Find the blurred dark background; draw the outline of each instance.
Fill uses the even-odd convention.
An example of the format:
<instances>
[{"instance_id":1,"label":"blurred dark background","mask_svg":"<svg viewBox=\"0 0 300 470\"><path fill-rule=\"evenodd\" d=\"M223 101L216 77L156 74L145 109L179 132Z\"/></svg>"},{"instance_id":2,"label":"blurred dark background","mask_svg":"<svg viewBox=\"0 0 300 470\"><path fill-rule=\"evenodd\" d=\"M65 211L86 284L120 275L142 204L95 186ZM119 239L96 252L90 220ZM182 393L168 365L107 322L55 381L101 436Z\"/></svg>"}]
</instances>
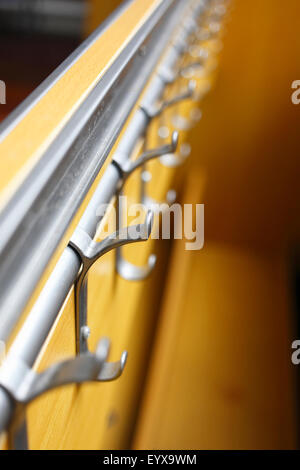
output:
<instances>
[{"instance_id":1,"label":"blurred dark background","mask_svg":"<svg viewBox=\"0 0 300 470\"><path fill-rule=\"evenodd\" d=\"M43 81L81 42L84 32L85 22L87 17L88 5L84 0L0 0L0 48L1 64L0 77L6 84L6 105L2 105L0 109L0 117L1 121Z\"/></svg>"}]
</instances>

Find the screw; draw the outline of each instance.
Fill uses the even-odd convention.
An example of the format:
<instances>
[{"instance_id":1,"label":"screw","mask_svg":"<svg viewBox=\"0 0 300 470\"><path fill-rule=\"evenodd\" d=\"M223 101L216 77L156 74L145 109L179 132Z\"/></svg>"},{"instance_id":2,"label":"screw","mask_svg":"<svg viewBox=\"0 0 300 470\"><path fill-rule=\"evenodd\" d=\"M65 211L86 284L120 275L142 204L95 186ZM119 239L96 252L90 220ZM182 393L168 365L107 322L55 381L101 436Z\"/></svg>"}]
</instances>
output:
<instances>
[{"instance_id":1,"label":"screw","mask_svg":"<svg viewBox=\"0 0 300 470\"><path fill-rule=\"evenodd\" d=\"M90 328L87 326L83 326L81 329L81 334L83 339L86 340L88 339L91 333Z\"/></svg>"},{"instance_id":2,"label":"screw","mask_svg":"<svg viewBox=\"0 0 300 470\"><path fill-rule=\"evenodd\" d=\"M139 54L141 57L145 57L147 50L147 49L146 45L142 45L139 50Z\"/></svg>"}]
</instances>

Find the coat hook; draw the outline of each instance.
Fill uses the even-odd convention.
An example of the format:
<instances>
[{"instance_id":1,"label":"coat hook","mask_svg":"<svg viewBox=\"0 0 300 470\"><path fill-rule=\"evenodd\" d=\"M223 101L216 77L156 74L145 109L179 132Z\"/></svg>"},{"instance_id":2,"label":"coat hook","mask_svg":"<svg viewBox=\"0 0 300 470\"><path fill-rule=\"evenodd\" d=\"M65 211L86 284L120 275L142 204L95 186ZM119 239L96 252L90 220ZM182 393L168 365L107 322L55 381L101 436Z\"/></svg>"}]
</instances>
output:
<instances>
[{"instance_id":1,"label":"coat hook","mask_svg":"<svg viewBox=\"0 0 300 470\"><path fill-rule=\"evenodd\" d=\"M120 227L122 219L122 208L120 202L120 197L122 194L124 186L128 178L136 169L144 167L147 162L161 156L175 151L177 147L179 137L178 132L174 131L171 139L171 143L162 146L155 149L147 150L136 160L134 161L127 160L126 162L122 162L121 155L116 155L111 163L118 169L121 179L119 190L117 196L117 231ZM116 269L119 275L124 279L130 281L140 281L146 279L152 271L156 263L156 256L153 254L150 255L146 266L136 266L125 259L122 254L121 244L116 251ZM153 212L149 211L152 215L152 223L153 221Z\"/></svg>"},{"instance_id":2,"label":"coat hook","mask_svg":"<svg viewBox=\"0 0 300 470\"><path fill-rule=\"evenodd\" d=\"M192 79L195 74L197 69L202 69L204 64L204 60L195 60L190 63L182 67L177 71L173 71L165 66L161 66L158 72L158 75L166 85L172 84L177 78L181 77L189 79ZM168 106L172 105L174 103L170 103ZM183 97L184 100L187 97Z\"/></svg>"},{"instance_id":3,"label":"coat hook","mask_svg":"<svg viewBox=\"0 0 300 470\"><path fill-rule=\"evenodd\" d=\"M204 61L202 60L196 60L188 64L181 68L180 69L178 73L181 77L189 79L193 77L195 74L197 69L203 69Z\"/></svg>"},{"instance_id":4,"label":"coat hook","mask_svg":"<svg viewBox=\"0 0 300 470\"><path fill-rule=\"evenodd\" d=\"M144 266L137 266L131 263L124 258L122 252L121 246L116 249L116 269L119 275L124 279L128 281L141 281L147 278L151 273L155 266L156 262L156 255L152 254L149 256L147 264ZM119 226L121 222L122 218L122 211L119 197L120 197L122 193L119 193L116 204L117 206L117 226ZM153 213L150 209L147 215L151 214L151 229L153 224Z\"/></svg>"},{"instance_id":5,"label":"coat hook","mask_svg":"<svg viewBox=\"0 0 300 470\"><path fill-rule=\"evenodd\" d=\"M120 174L121 179L121 183L119 188L119 192L122 191L125 183L128 178L136 169L141 168L148 162L154 159L162 156L166 154L173 153L177 149L179 138L179 134L176 130L172 134L170 143L154 149L146 150L137 160L133 161L129 160L122 162L121 155L116 154L112 160L112 164L117 167Z\"/></svg>"},{"instance_id":6,"label":"coat hook","mask_svg":"<svg viewBox=\"0 0 300 470\"><path fill-rule=\"evenodd\" d=\"M167 154L161 157L160 158L160 162L165 166L171 168L175 168L182 165L191 153L191 147L188 143L184 143L182 144L181 144L178 151L176 152Z\"/></svg>"},{"instance_id":7,"label":"coat hook","mask_svg":"<svg viewBox=\"0 0 300 470\"><path fill-rule=\"evenodd\" d=\"M160 157L160 163L165 166L171 168L175 168L182 165L191 152L191 146L187 143L182 143L177 151L171 152ZM172 117L172 123L174 127L181 128L180 130L187 130L192 127L192 123L188 119L177 114ZM169 136L170 132L170 128L162 122L158 130L158 136L165 139ZM200 110L194 110L190 114L191 121L195 121L200 118L198 114L202 115ZM148 175L146 173L143 178L144 184L147 182Z\"/></svg>"},{"instance_id":8,"label":"coat hook","mask_svg":"<svg viewBox=\"0 0 300 470\"><path fill-rule=\"evenodd\" d=\"M171 189L167 192L165 202L160 202L156 201L146 193L146 184L150 181L152 177L151 173L146 170L142 172L142 202L144 206L145 206L155 214L158 214L162 212L162 208L166 207L166 205L172 205L175 201L177 197L176 191ZM167 155L173 155L172 153Z\"/></svg>"},{"instance_id":9,"label":"coat hook","mask_svg":"<svg viewBox=\"0 0 300 470\"><path fill-rule=\"evenodd\" d=\"M0 386L9 394L15 405L15 412L9 430L9 434L10 448L18 450L24 450L28 449L28 444L26 418L26 406L40 396L51 390L64 386L72 384L80 384L88 382L110 381L118 378L122 373L126 363L127 356L127 352L123 352L120 360L113 363L106 362L108 357L109 352L110 342L107 338L103 338L99 342L94 354L87 352L79 356L61 362L53 365L41 373L38 373L20 359L12 356L7 358L1 369L0 378ZM17 372L12 375L12 371Z\"/></svg>"},{"instance_id":10,"label":"coat hook","mask_svg":"<svg viewBox=\"0 0 300 470\"><path fill-rule=\"evenodd\" d=\"M151 180L152 176L150 172L146 170L145 165L141 175L141 183L142 181L141 190L141 198L142 204L152 211L156 214L161 213L161 207L165 207L166 204L170 205L174 203L177 196L175 191L173 190L168 191L165 201L161 202L156 201L148 195L146 189L147 184ZM174 160L176 160L176 165L177 167L176 153L178 145L178 132L174 130L173 134L174 144L171 152L167 152L160 156L160 160L164 165L169 167L174 166ZM168 134L169 132L167 127L165 127ZM166 158L166 160L162 159Z\"/></svg>"},{"instance_id":11,"label":"coat hook","mask_svg":"<svg viewBox=\"0 0 300 470\"><path fill-rule=\"evenodd\" d=\"M89 330L87 326L87 278L88 272L92 265L101 257L110 251L124 245L148 240L152 230L153 214L149 211L143 224L136 225L120 229L100 242L96 242L84 231L79 228L77 228L73 235L69 244L76 252L79 256L82 262L81 267L75 286L75 304L76 326L76 344L77 354L88 353L88 342Z\"/></svg>"},{"instance_id":12,"label":"coat hook","mask_svg":"<svg viewBox=\"0 0 300 470\"><path fill-rule=\"evenodd\" d=\"M169 100L164 101L160 106L142 105L140 109L145 113L149 121L156 117L157 117L163 113L163 111L172 106L177 104L182 101L194 97L196 88L196 83L193 79L188 82L187 90L180 94L174 97Z\"/></svg>"}]
</instances>

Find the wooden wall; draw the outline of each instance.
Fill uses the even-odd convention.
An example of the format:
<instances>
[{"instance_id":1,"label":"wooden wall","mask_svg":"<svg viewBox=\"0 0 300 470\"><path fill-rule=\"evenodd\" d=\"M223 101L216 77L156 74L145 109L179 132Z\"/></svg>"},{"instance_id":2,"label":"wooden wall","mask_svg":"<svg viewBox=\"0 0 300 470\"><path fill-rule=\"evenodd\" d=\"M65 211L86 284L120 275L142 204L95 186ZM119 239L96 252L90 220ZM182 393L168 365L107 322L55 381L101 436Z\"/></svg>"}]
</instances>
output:
<instances>
[{"instance_id":1,"label":"wooden wall","mask_svg":"<svg viewBox=\"0 0 300 470\"><path fill-rule=\"evenodd\" d=\"M205 246L201 252L185 252L181 242L176 242L153 356L133 446L137 448L188 449L231 449L294 448L297 444L297 403L295 383L296 370L291 364L291 341L296 338L294 302L290 273L291 255L298 245L300 212L299 169L300 141L299 136L300 108L291 103L291 83L300 77L299 1L293 0L285 4L279 0L237 0L232 2L232 10L228 21L216 87L203 102L203 119L192 135L193 151L188 182L184 202L205 203ZM201 196L197 198L197 186Z\"/></svg>"}]
</instances>

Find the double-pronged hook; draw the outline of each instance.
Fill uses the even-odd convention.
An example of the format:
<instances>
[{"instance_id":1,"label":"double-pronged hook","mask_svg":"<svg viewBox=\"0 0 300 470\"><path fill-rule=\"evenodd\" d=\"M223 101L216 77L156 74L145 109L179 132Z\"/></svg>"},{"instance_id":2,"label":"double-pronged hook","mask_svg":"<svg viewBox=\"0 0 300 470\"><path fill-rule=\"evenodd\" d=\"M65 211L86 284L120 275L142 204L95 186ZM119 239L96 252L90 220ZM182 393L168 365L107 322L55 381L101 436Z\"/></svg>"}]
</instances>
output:
<instances>
[{"instance_id":1,"label":"double-pronged hook","mask_svg":"<svg viewBox=\"0 0 300 470\"><path fill-rule=\"evenodd\" d=\"M9 395L13 401L15 406L15 412L9 430L9 440L10 448L18 450L28 449L28 444L26 418L26 406L40 396L51 390L64 386L72 384L80 384L88 382L103 382L117 379L122 374L127 358L127 352L123 353L119 361L111 363L107 362L109 351L110 343L107 338L103 338L98 344L94 354L87 352L75 357L53 365L41 373L38 373L32 369L24 362L17 358L8 356L1 369L0 380L0 385ZM10 373L13 369L14 374Z\"/></svg>"},{"instance_id":2,"label":"double-pronged hook","mask_svg":"<svg viewBox=\"0 0 300 470\"><path fill-rule=\"evenodd\" d=\"M178 73L181 77L189 79L195 76L196 70L198 69L202 70L203 68L204 63L203 60L195 60L185 65L181 68L180 69Z\"/></svg>"},{"instance_id":3,"label":"double-pronged hook","mask_svg":"<svg viewBox=\"0 0 300 470\"><path fill-rule=\"evenodd\" d=\"M155 200L150 196L148 195L146 190L147 184L151 179L152 175L148 171L144 170L142 174L142 202L144 206L153 211L154 214L159 214L164 212L168 207L174 203L177 197L177 194L175 190L169 190L166 195L165 201L161 202ZM174 155L169 153L166 157L169 155Z\"/></svg>"},{"instance_id":4,"label":"double-pronged hook","mask_svg":"<svg viewBox=\"0 0 300 470\"><path fill-rule=\"evenodd\" d=\"M176 151L178 143L179 138L179 134L177 131L173 131L171 139L171 142L155 149L150 149L143 152L141 156L135 161L127 160L123 163L120 155L116 154L112 160L112 164L116 166L120 174L121 178L121 182L119 192L122 191L124 185L127 179L135 170L144 166L148 162L154 159L173 152Z\"/></svg>"},{"instance_id":5,"label":"double-pronged hook","mask_svg":"<svg viewBox=\"0 0 300 470\"><path fill-rule=\"evenodd\" d=\"M187 88L184 92L177 95L168 100L163 101L160 105L141 105L141 108L146 115L149 121L161 115L166 109L179 103L184 100L193 98L195 93L196 87L196 82L193 80L189 80Z\"/></svg>"},{"instance_id":6,"label":"double-pronged hook","mask_svg":"<svg viewBox=\"0 0 300 470\"><path fill-rule=\"evenodd\" d=\"M153 220L153 214L149 210L144 223L125 228L120 229L100 242L96 242L84 231L79 228L77 228L73 235L69 244L77 253L81 260L81 268L75 286L75 303L76 325L76 343L77 353L81 354L88 351L88 344L89 330L87 322L87 278L88 272L92 265L101 257L113 249L117 249L124 245L148 240L151 233Z\"/></svg>"},{"instance_id":7,"label":"double-pronged hook","mask_svg":"<svg viewBox=\"0 0 300 470\"><path fill-rule=\"evenodd\" d=\"M177 95L168 100L163 101L160 105L153 106L144 104L140 107L146 115L149 121L162 115L163 111L187 99L191 99L194 97L196 89L196 82L193 80L189 80L187 88L184 92ZM190 70L200 66L202 66L202 61L195 61L192 63L187 65L179 70L176 74L171 72L169 69L161 68L159 74L166 83L172 83L177 76L182 76ZM162 164L168 167L176 167L182 164L186 156L183 148L178 156L175 152L177 147L177 144L175 149L169 152L165 152L159 157ZM146 183L142 178L142 183L143 203L145 203L156 206L158 204L145 194L145 187Z\"/></svg>"},{"instance_id":8,"label":"double-pronged hook","mask_svg":"<svg viewBox=\"0 0 300 470\"><path fill-rule=\"evenodd\" d=\"M122 205L120 201L124 185L130 175L136 170L144 167L147 162L176 150L178 143L178 132L175 131L172 135L171 143L162 146L155 149L148 150L142 153L142 155L135 161L128 160L122 162L122 156L118 154L114 156L112 163L118 170L121 178L121 182L119 188L116 205L117 205L117 230L119 230L122 220ZM145 279L149 276L155 265L156 261L156 257L153 253L149 256L147 264L144 266L136 266L125 259L122 254L121 245L117 247L116 254L116 268L119 275L124 279L131 281L140 281ZM153 218L153 212L151 209L150 212Z\"/></svg>"},{"instance_id":9,"label":"double-pronged hook","mask_svg":"<svg viewBox=\"0 0 300 470\"><path fill-rule=\"evenodd\" d=\"M174 83L176 79L180 78L180 77L192 80L195 75L197 74L197 70L203 70L204 62L203 58L198 60L194 60L180 68L176 71L172 71L165 67L161 67L158 73L159 77L163 80L163 82L167 85ZM142 109L148 111L148 117L155 117L161 113L167 107L171 106L185 99L189 98L193 96L190 90L187 96L187 92L179 95L174 103L175 98L165 103L163 109L159 108L152 110L152 108L142 106ZM189 87L195 87L195 84L189 84Z\"/></svg>"},{"instance_id":10,"label":"double-pronged hook","mask_svg":"<svg viewBox=\"0 0 300 470\"><path fill-rule=\"evenodd\" d=\"M185 143L184 143L179 146L179 147L178 151L173 153L167 154L161 157L160 158L160 162L165 166L171 168L176 168L180 166L184 163L191 152L191 148L189 144Z\"/></svg>"}]
</instances>

